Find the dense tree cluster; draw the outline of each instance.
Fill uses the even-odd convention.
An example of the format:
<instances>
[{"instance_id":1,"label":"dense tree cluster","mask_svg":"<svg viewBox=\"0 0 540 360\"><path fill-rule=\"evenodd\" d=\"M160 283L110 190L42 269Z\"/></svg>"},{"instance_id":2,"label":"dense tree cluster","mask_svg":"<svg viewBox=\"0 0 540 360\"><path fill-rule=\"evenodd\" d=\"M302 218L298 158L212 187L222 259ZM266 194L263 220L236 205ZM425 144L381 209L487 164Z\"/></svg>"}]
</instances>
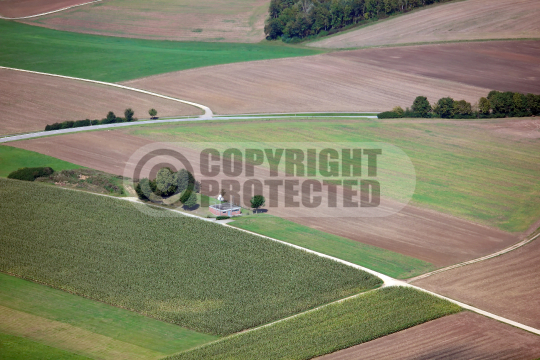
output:
<instances>
[{"instance_id":1,"label":"dense tree cluster","mask_svg":"<svg viewBox=\"0 0 540 360\"><path fill-rule=\"evenodd\" d=\"M305 38L311 36L332 34L342 28L387 17L393 14L406 12L413 9L439 2L445 2L450 0L271 0L269 10L269 17L266 22L265 29L266 38L270 40L280 38L286 41Z\"/></svg>"},{"instance_id":2,"label":"dense tree cluster","mask_svg":"<svg viewBox=\"0 0 540 360\"><path fill-rule=\"evenodd\" d=\"M9 179L12 179L28 181L33 181L40 177L48 176L54 173L53 169L49 167L34 167L30 168L26 166L25 168L21 168L10 173L8 176Z\"/></svg>"},{"instance_id":3,"label":"dense tree cluster","mask_svg":"<svg viewBox=\"0 0 540 360\"><path fill-rule=\"evenodd\" d=\"M135 188L139 198L142 200L150 200L154 199L153 194L160 198L167 198L177 194L181 194L179 201L187 208L193 208L197 203L197 199L196 195L200 190L200 184L189 171L182 169L177 172L172 171L170 168L166 167L160 169L157 173L155 179L151 180L147 178L140 179Z\"/></svg>"},{"instance_id":4,"label":"dense tree cluster","mask_svg":"<svg viewBox=\"0 0 540 360\"><path fill-rule=\"evenodd\" d=\"M530 94L525 95L520 93L508 92L501 92L493 90L485 97L480 98L476 104L472 105L464 100L457 101L449 97L441 98L435 104L430 105L426 97L420 95L415 99L411 109L404 110L400 107L396 107L391 111L383 112L378 114L378 118L400 118L404 117L445 118L465 119L470 118L491 118L514 117L523 117L540 115L540 95Z\"/></svg>"},{"instance_id":5,"label":"dense tree cluster","mask_svg":"<svg viewBox=\"0 0 540 360\"><path fill-rule=\"evenodd\" d=\"M106 117L101 120L90 120L90 119L74 121L65 121L61 123L57 123L46 125L45 130L46 131L58 130L63 129L82 127L94 125L99 125L116 123L137 121L137 118L134 118L134 112L130 107L124 111L124 117L119 117L115 115L113 111L109 111Z\"/></svg>"}]
</instances>

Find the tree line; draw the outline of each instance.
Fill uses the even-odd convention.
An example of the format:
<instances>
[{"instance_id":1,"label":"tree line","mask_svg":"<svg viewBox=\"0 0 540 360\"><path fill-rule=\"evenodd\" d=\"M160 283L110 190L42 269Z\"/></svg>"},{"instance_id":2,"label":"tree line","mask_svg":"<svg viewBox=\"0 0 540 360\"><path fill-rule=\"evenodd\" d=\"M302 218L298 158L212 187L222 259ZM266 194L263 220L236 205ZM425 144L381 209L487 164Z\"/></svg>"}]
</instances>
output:
<instances>
[{"instance_id":1,"label":"tree line","mask_svg":"<svg viewBox=\"0 0 540 360\"><path fill-rule=\"evenodd\" d=\"M294 42L308 37L321 36L335 33L341 29L372 21L376 21L394 14L407 12L413 9L436 3L448 2L452 0L270 0L269 13L264 29L267 40L272 40L280 38L286 42Z\"/></svg>"},{"instance_id":2,"label":"tree line","mask_svg":"<svg viewBox=\"0 0 540 360\"><path fill-rule=\"evenodd\" d=\"M388 111L378 114L378 118L382 119L387 118L401 118L405 117L470 119L479 118L527 117L540 115L540 95L530 94L523 94L515 92L501 92L494 90L489 93L487 97L481 97L478 102L473 105L465 100L461 100L457 101L450 97L441 98L435 104L431 105L425 96L418 96L414 101L411 107L404 110L400 107L395 107L392 111Z\"/></svg>"},{"instance_id":3,"label":"tree line","mask_svg":"<svg viewBox=\"0 0 540 360\"><path fill-rule=\"evenodd\" d=\"M46 126L44 131L49 131L65 129L72 128L82 127L94 125L100 125L117 123L138 121L138 119L134 117L134 112L131 108L127 108L124 112L124 117L116 116L113 111L109 111L106 117L100 120L92 120L88 119L84 120L58 122ZM151 119L156 119L157 111L153 108L148 111Z\"/></svg>"}]
</instances>

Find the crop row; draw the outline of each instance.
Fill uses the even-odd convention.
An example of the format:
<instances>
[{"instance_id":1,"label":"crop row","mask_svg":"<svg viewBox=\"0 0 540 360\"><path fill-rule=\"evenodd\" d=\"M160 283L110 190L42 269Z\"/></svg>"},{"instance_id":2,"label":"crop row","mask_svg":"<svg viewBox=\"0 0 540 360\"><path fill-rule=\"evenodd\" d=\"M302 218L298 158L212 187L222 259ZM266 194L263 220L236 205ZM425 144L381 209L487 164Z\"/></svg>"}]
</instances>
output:
<instances>
[{"instance_id":1,"label":"crop row","mask_svg":"<svg viewBox=\"0 0 540 360\"><path fill-rule=\"evenodd\" d=\"M228 337L214 343L189 351L169 357L168 360L182 360L201 359L212 360L225 359L248 360L308 359L340 350L384 336L462 310L459 306L415 289L400 287L390 287L381 289L338 303L333 304L266 327Z\"/></svg>"},{"instance_id":2,"label":"crop row","mask_svg":"<svg viewBox=\"0 0 540 360\"><path fill-rule=\"evenodd\" d=\"M196 330L219 335L228 334L273 321L340 298L379 286L381 280L369 274L329 260L217 224L187 217L163 210L168 216L151 216L127 202L85 193L69 191L30 182L0 179L0 254L0 270L107 303L134 310L140 313Z\"/></svg>"}]
</instances>

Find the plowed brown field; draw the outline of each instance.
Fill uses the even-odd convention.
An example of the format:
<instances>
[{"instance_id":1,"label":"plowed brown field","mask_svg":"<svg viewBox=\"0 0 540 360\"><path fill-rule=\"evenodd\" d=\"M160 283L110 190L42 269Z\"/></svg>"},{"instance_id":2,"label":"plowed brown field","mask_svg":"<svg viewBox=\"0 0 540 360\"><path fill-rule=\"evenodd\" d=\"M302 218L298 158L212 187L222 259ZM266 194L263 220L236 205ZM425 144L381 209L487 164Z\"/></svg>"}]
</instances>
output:
<instances>
[{"instance_id":1,"label":"plowed brown field","mask_svg":"<svg viewBox=\"0 0 540 360\"><path fill-rule=\"evenodd\" d=\"M310 46L328 48L352 48L369 46L466 40L509 39L524 38L540 38L540 24L537 20L540 15L540 2L533 0L467 0L455 2L417 11L369 26L309 44Z\"/></svg>"},{"instance_id":2,"label":"plowed brown field","mask_svg":"<svg viewBox=\"0 0 540 360\"><path fill-rule=\"evenodd\" d=\"M350 218L325 218L327 207L321 207L311 210L311 218L296 217L291 220L331 233L414 257L432 263L438 267L468 260L497 251L517 242L517 235L485 227L433 211L407 206L398 214L376 219ZM35 151L71 162L107 172L122 175L129 157L139 148L154 141L127 134L123 130L105 131L74 134L16 142L10 145ZM194 167L196 177L200 177L198 165L199 161L198 152L182 148L181 153L187 156ZM280 207L269 211L270 214L284 217L291 216L302 216L296 212L306 209L293 209Z\"/></svg>"},{"instance_id":3,"label":"plowed brown field","mask_svg":"<svg viewBox=\"0 0 540 360\"><path fill-rule=\"evenodd\" d=\"M492 259L437 274L414 282L415 285L425 288L496 314L538 329L540 324L540 238L529 244L511 252Z\"/></svg>"},{"instance_id":4,"label":"plowed brown field","mask_svg":"<svg viewBox=\"0 0 540 360\"><path fill-rule=\"evenodd\" d=\"M0 15L6 17L12 18L30 16L52 11L83 3L90 1L88 0L2 0L0 3Z\"/></svg>"},{"instance_id":5,"label":"plowed brown field","mask_svg":"<svg viewBox=\"0 0 540 360\"><path fill-rule=\"evenodd\" d=\"M177 72L129 81L130 85L184 98L205 104L218 113L297 112L305 111L384 111L398 105L404 107L410 106L416 96L425 95L432 103L442 97L450 96L456 99L464 99L473 103L493 89L540 93L540 41L520 41L516 42L497 42L430 45L391 49L369 49L327 54L301 58L273 60L223 65Z\"/></svg>"},{"instance_id":6,"label":"plowed brown field","mask_svg":"<svg viewBox=\"0 0 540 360\"><path fill-rule=\"evenodd\" d=\"M396 359L405 360L486 360L490 359L507 360L529 360L538 358L540 354L540 343L538 336L471 312L463 312L457 314L444 317L362 344L318 358L320 360L392 360Z\"/></svg>"},{"instance_id":7,"label":"plowed brown field","mask_svg":"<svg viewBox=\"0 0 540 360\"><path fill-rule=\"evenodd\" d=\"M0 69L0 110L2 118L0 122L0 134L10 134L44 129L45 125L66 120L97 119L104 118L109 111L114 111L116 115L121 116L126 108L131 107L135 112L135 117L148 118L148 109L153 108L157 109L159 116L194 115L203 114L200 109L177 102L135 92L106 86L36 74L26 73L10 70Z\"/></svg>"},{"instance_id":8,"label":"plowed brown field","mask_svg":"<svg viewBox=\"0 0 540 360\"><path fill-rule=\"evenodd\" d=\"M77 9L69 10L26 21L29 24L61 30L101 35L182 41L216 41L239 42L258 42L264 39L264 21L268 13L269 0L218 1L212 0L155 0L150 2L145 0L107 0L100 3L87 6Z\"/></svg>"}]
</instances>

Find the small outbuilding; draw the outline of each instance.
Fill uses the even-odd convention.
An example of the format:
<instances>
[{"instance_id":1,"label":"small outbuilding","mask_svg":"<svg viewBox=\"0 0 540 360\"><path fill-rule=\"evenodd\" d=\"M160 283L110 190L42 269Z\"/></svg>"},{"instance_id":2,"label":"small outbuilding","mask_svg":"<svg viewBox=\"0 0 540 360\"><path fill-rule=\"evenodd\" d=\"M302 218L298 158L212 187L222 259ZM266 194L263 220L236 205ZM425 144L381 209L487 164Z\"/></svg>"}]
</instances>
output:
<instances>
[{"instance_id":1,"label":"small outbuilding","mask_svg":"<svg viewBox=\"0 0 540 360\"><path fill-rule=\"evenodd\" d=\"M223 203L221 204L211 205L210 204L209 209L211 213L217 216L227 216L231 217L232 216L241 215L241 207L239 206L234 205L230 203Z\"/></svg>"}]
</instances>

